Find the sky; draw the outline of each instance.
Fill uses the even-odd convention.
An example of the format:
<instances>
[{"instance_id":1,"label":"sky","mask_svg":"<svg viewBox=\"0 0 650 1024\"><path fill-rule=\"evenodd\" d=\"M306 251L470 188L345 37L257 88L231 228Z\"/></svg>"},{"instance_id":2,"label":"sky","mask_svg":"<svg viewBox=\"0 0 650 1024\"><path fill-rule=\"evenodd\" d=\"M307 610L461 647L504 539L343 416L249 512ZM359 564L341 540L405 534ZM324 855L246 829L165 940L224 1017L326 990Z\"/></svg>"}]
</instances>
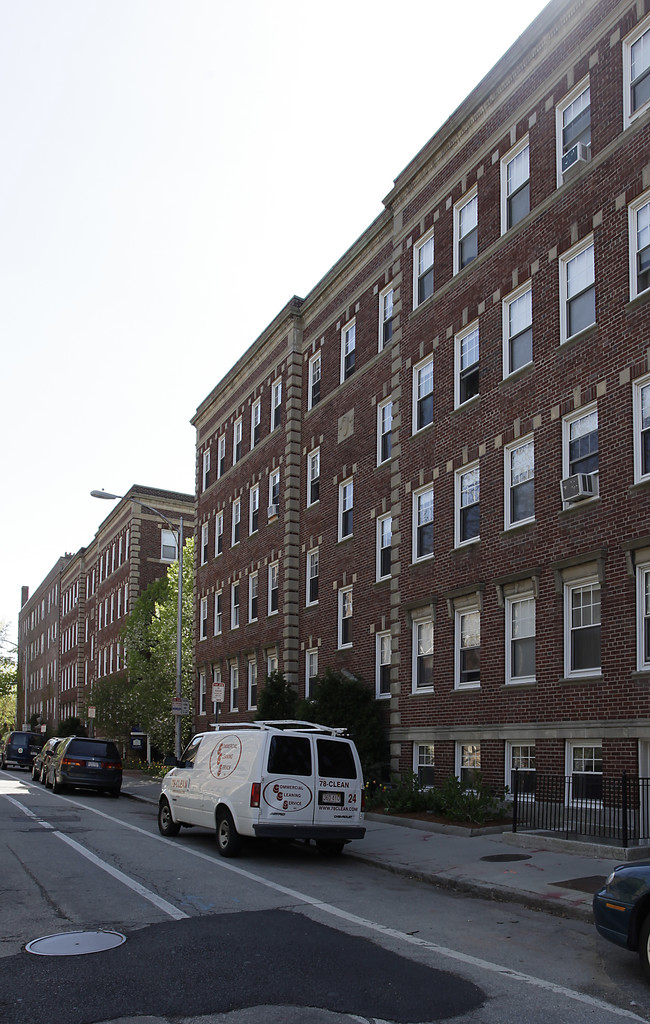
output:
<instances>
[{"instance_id":1,"label":"sky","mask_svg":"<svg viewBox=\"0 0 650 1024\"><path fill-rule=\"evenodd\" d=\"M293 0L0 0L0 445L0 533L6 546L0 561L0 617L15 640L23 584L33 593L61 554L86 546L111 508L88 495L96 487L123 495L133 483L192 493L194 489L194 430L189 422L199 404L293 295L305 296L377 216L395 178L543 8L544 0L464 0L460 26L457 5L435 0L333 0L325 5Z\"/></svg>"}]
</instances>

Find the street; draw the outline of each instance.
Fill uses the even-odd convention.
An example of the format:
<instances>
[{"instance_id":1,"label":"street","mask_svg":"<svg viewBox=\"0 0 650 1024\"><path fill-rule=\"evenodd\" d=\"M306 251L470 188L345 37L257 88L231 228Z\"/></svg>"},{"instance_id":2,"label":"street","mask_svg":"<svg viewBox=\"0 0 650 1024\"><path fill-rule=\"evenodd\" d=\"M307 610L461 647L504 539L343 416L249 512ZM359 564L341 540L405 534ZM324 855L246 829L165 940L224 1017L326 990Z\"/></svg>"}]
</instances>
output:
<instances>
[{"instance_id":1,"label":"street","mask_svg":"<svg viewBox=\"0 0 650 1024\"><path fill-rule=\"evenodd\" d=\"M201 1017L237 1024L246 1022L371 1020L409 1022L465 1020L482 1024L557 1020L603 1024L617 1019L650 1020L650 990L643 981L636 956L602 941L591 925L454 893L387 873L345 856L328 860L306 845L249 844L236 862L220 859L212 833L186 829L172 841L159 836L153 807L122 797L118 802L92 793L59 796L33 782L25 772L0 772L0 859L3 927L0 939L0 1021L38 1024L60 1016L69 1024L83 1024L141 1016L180 1020ZM114 930L127 938L117 948L82 956L37 956L24 951L26 943L57 932Z\"/></svg>"}]
</instances>

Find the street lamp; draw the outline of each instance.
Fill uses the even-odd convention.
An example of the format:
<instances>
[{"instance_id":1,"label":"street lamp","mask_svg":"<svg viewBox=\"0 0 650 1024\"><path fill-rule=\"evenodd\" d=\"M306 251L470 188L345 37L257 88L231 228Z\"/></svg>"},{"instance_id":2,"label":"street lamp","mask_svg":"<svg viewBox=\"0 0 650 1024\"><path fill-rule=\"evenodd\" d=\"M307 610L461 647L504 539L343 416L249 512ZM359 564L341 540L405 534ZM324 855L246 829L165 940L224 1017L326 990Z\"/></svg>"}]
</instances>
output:
<instances>
[{"instance_id":1,"label":"street lamp","mask_svg":"<svg viewBox=\"0 0 650 1024\"><path fill-rule=\"evenodd\" d=\"M182 696L182 602L183 580L183 516L179 516L179 526L177 531L165 515L158 509L131 496L130 500L161 518L169 527L177 542L178 560L179 565L178 574L177 628L176 659L176 697L179 701ZM180 761L181 749L181 714L175 714L175 758ZM92 490L90 493L92 497L108 500L120 500L126 497L111 493L103 490Z\"/></svg>"}]
</instances>

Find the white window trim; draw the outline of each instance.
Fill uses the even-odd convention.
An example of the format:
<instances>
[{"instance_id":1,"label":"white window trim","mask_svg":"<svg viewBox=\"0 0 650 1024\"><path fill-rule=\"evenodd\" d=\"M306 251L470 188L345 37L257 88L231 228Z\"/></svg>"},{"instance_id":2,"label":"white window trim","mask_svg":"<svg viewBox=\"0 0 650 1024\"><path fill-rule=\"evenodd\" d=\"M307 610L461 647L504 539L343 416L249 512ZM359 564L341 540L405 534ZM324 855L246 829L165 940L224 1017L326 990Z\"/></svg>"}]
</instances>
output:
<instances>
[{"instance_id":1,"label":"white window trim","mask_svg":"<svg viewBox=\"0 0 650 1024\"><path fill-rule=\"evenodd\" d=\"M279 422L275 425L274 423L276 411L282 407L282 379L278 378L273 383L271 387L271 419L270 421L271 431L276 429L282 424Z\"/></svg>"},{"instance_id":2,"label":"white window trim","mask_svg":"<svg viewBox=\"0 0 650 1024\"><path fill-rule=\"evenodd\" d=\"M258 621L259 615L259 576L258 572L253 572L249 574L248 585L248 622L254 622ZM258 603L257 614L253 617L252 610L252 603L254 598L257 598ZM253 581L255 581L257 585L257 592L253 594Z\"/></svg>"},{"instance_id":3,"label":"white window trim","mask_svg":"<svg viewBox=\"0 0 650 1024\"><path fill-rule=\"evenodd\" d=\"M556 107L556 165L557 185L558 189L563 183L564 177L562 169L563 149L562 134L563 136L563 116L566 109L580 96L590 87L590 78L588 74L574 87L565 95Z\"/></svg>"},{"instance_id":4,"label":"white window trim","mask_svg":"<svg viewBox=\"0 0 650 1024\"><path fill-rule=\"evenodd\" d=\"M378 700L387 700L391 698L391 693L380 693L381 673L381 669L382 665L381 660L382 639L388 638L390 644L391 639L391 630L383 630L375 634L375 698ZM392 662L392 650L391 652L391 659L388 664L390 669Z\"/></svg>"},{"instance_id":5,"label":"white window trim","mask_svg":"<svg viewBox=\"0 0 650 1024\"><path fill-rule=\"evenodd\" d=\"M530 600L534 602L535 630L533 635L536 641L537 633L537 604L533 588L529 590L522 590L506 596L504 604L505 610L505 684L509 686L529 685L536 682L536 672L531 675L514 677L512 673L512 608L515 604Z\"/></svg>"},{"instance_id":6,"label":"white window trim","mask_svg":"<svg viewBox=\"0 0 650 1024\"><path fill-rule=\"evenodd\" d=\"M533 458L535 461L534 435L530 434L508 445L504 449L504 530L515 529L524 525L535 521L535 514L519 520L511 521L511 504L510 500L511 482L511 454L518 449L523 447L530 443L533 443ZM533 470L533 481L535 481L535 470ZM533 482L533 488L535 493L535 485Z\"/></svg>"},{"instance_id":7,"label":"white window trim","mask_svg":"<svg viewBox=\"0 0 650 1024\"><path fill-rule=\"evenodd\" d=\"M241 497L233 500L231 508L231 547L235 546L241 542ZM235 541L235 533L237 525L239 528L240 538Z\"/></svg>"},{"instance_id":8,"label":"white window trim","mask_svg":"<svg viewBox=\"0 0 650 1024\"><path fill-rule=\"evenodd\" d=\"M214 553L215 557L219 557L223 552L223 539L224 517L223 511L219 511L215 516L215 542ZM222 545L222 551L218 552L218 545L219 537L221 537ZM220 525L221 530L218 529Z\"/></svg>"},{"instance_id":9,"label":"white window trim","mask_svg":"<svg viewBox=\"0 0 650 1024\"><path fill-rule=\"evenodd\" d=\"M512 228L508 226L508 205L507 182L507 168L510 162L514 159L529 146L529 136L527 134L503 156L500 163L500 188L501 210L501 236L511 230L525 218L521 218ZM531 179L530 174L530 150L529 153L529 175L528 180L530 188ZM528 204L532 207L532 203Z\"/></svg>"},{"instance_id":10,"label":"white window trim","mask_svg":"<svg viewBox=\"0 0 650 1024\"><path fill-rule=\"evenodd\" d=\"M455 335L454 344L454 408L464 407L479 399L479 392L475 395L462 401L460 395L461 355L463 341L475 332L478 332L479 354L479 358L476 363L479 368L480 375L480 340L479 321L475 320L472 324L462 330L459 334Z\"/></svg>"},{"instance_id":11,"label":"white window trim","mask_svg":"<svg viewBox=\"0 0 650 1024\"><path fill-rule=\"evenodd\" d=\"M230 620L230 630L239 629L241 622L241 604L240 581L234 581L231 583ZM235 609L237 609L237 620L236 625L234 622L235 614ZM235 604L235 592L237 595L238 600Z\"/></svg>"},{"instance_id":12,"label":"white window trim","mask_svg":"<svg viewBox=\"0 0 650 1024\"><path fill-rule=\"evenodd\" d=\"M318 664L318 647L313 647L305 650L305 696L307 699L310 695L311 690L310 685L310 662L311 656L315 655L317 666Z\"/></svg>"},{"instance_id":13,"label":"white window trim","mask_svg":"<svg viewBox=\"0 0 650 1024\"><path fill-rule=\"evenodd\" d=\"M382 524L387 520L391 519L391 535L392 533L392 514L390 512L377 517L376 522L376 582L391 578L392 571L384 575L381 571L381 551L383 550L381 546L382 532Z\"/></svg>"},{"instance_id":14,"label":"white window trim","mask_svg":"<svg viewBox=\"0 0 650 1024\"><path fill-rule=\"evenodd\" d=\"M571 596L574 590L587 586L594 585L599 587L602 601L602 586L596 574L586 574L585 576L565 581L563 585L564 627L564 637L563 641L564 655L564 674L567 679L591 678L600 676L602 672L602 665L577 670L571 668L571 641L572 637ZM602 602L600 627L601 633L601 661L602 659Z\"/></svg>"},{"instance_id":15,"label":"white window trim","mask_svg":"<svg viewBox=\"0 0 650 1024\"><path fill-rule=\"evenodd\" d=\"M564 417L562 421L562 478L565 479L570 475L570 455L569 451L570 443L570 428L573 423L593 413L598 413L598 408L597 403L591 403L590 405L583 407ZM587 475L592 477L594 485L594 493L592 497L584 499L586 503L595 500L599 494L599 470ZM563 501L563 508L569 508L573 507L572 503Z\"/></svg>"},{"instance_id":16,"label":"white window trim","mask_svg":"<svg viewBox=\"0 0 650 1024\"><path fill-rule=\"evenodd\" d=\"M418 303L419 267L419 252L428 242L434 238L434 229L432 228L419 238L417 242L413 244L413 310L423 303ZM433 286L433 294L435 294L435 241L434 243L433 272L434 279Z\"/></svg>"},{"instance_id":17,"label":"white window trim","mask_svg":"<svg viewBox=\"0 0 650 1024\"><path fill-rule=\"evenodd\" d=\"M307 498L306 507L309 507L318 503L320 499L320 447L316 447L307 454ZM311 501L311 468L313 459L318 454L318 465L319 471L318 475L319 485L319 497Z\"/></svg>"},{"instance_id":18,"label":"white window trim","mask_svg":"<svg viewBox=\"0 0 650 1024\"><path fill-rule=\"evenodd\" d=\"M454 690L473 690L480 689L481 685L481 679L466 682L460 682L461 662L460 658L462 635L462 617L468 614L479 613L479 630L480 628L481 610L478 602L472 600L471 602L463 603L458 602L455 607L454 623L455 629L455 652L454 675ZM481 649L480 634L479 634L479 653Z\"/></svg>"},{"instance_id":19,"label":"white window trim","mask_svg":"<svg viewBox=\"0 0 650 1024\"><path fill-rule=\"evenodd\" d=\"M352 649L354 641L343 644L342 640L343 628L343 620L344 598L347 593L352 595L353 591L352 585L344 587L338 589L338 619L337 642L337 648L340 650ZM352 609L352 615L347 617L353 620L354 616L354 599L352 596L353 602Z\"/></svg>"},{"instance_id":20,"label":"white window trim","mask_svg":"<svg viewBox=\"0 0 650 1024\"><path fill-rule=\"evenodd\" d=\"M463 747L478 747L479 753L479 759L482 759L481 742L477 738L476 740L456 741L455 744L455 773L456 777L459 781L463 778L461 772L462 766L462 751ZM480 767L472 770L483 772L483 768L482 763Z\"/></svg>"},{"instance_id":21,"label":"white window trim","mask_svg":"<svg viewBox=\"0 0 650 1024\"><path fill-rule=\"evenodd\" d=\"M223 628L223 593L221 589L214 593L214 620L213 625L214 635L221 635ZM220 604L220 609L218 612L218 607Z\"/></svg>"},{"instance_id":22,"label":"white window trim","mask_svg":"<svg viewBox=\"0 0 650 1024\"><path fill-rule=\"evenodd\" d=\"M210 449L208 448L203 452L202 467L202 491L205 491L209 485L210 457ZM120 539L120 546L121 544L121 537Z\"/></svg>"},{"instance_id":23,"label":"white window trim","mask_svg":"<svg viewBox=\"0 0 650 1024\"><path fill-rule=\"evenodd\" d=\"M233 424L233 466L236 465L239 460L237 458L238 432L240 437L239 444L243 451L243 424L242 417L238 417Z\"/></svg>"},{"instance_id":24,"label":"white window trim","mask_svg":"<svg viewBox=\"0 0 650 1024\"><path fill-rule=\"evenodd\" d=\"M395 299L395 288L393 283L391 283L379 292L379 313L378 336L378 351L382 352L386 344L384 341L384 324L387 322L384 318L384 298L392 291L393 293L393 316L390 318L393 322L393 333L394 331L394 323L395 315L394 311Z\"/></svg>"},{"instance_id":25,"label":"white window trim","mask_svg":"<svg viewBox=\"0 0 650 1024\"><path fill-rule=\"evenodd\" d=\"M257 702L252 703L252 689L254 684L257 688L258 681L257 676L257 661L253 658L249 658L247 664L247 706L248 710L255 710L257 707Z\"/></svg>"},{"instance_id":26,"label":"white window trim","mask_svg":"<svg viewBox=\"0 0 650 1024\"><path fill-rule=\"evenodd\" d=\"M478 534L465 540L461 540L461 516L462 512L461 501L462 492L461 488L463 476L475 470L479 470L479 514L480 516L480 464L478 460L468 464L455 471L455 537L454 544L456 548L465 547L478 543L480 540L480 524Z\"/></svg>"},{"instance_id":27,"label":"white window trim","mask_svg":"<svg viewBox=\"0 0 650 1024\"><path fill-rule=\"evenodd\" d=\"M239 679L239 665L236 663L231 663L229 666L230 712L231 713L238 713ZM233 690L233 680L236 675L237 685L236 690ZM235 693L237 696L237 700L235 700Z\"/></svg>"},{"instance_id":28,"label":"white window trim","mask_svg":"<svg viewBox=\"0 0 650 1024\"><path fill-rule=\"evenodd\" d=\"M207 550L209 542L209 522L204 522L201 527L201 540L200 561L200 565L206 565L208 560L207 554Z\"/></svg>"},{"instance_id":29,"label":"white window trim","mask_svg":"<svg viewBox=\"0 0 650 1024\"><path fill-rule=\"evenodd\" d=\"M460 246L461 238L460 231L461 211L476 198L478 200L478 185L476 184L454 205L453 234L453 276L457 274L463 269L460 265ZM477 202L477 227L478 225L478 201ZM477 257L478 255L478 246L477 248Z\"/></svg>"},{"instance_id":30,"label":"white window trim","mask_svg":"<svg viewBox=\"0 0 650 1024\"><path fill-rule=\"evenodd\" d=\"M269 474L268 501L268 507L270 508L274 504L273 499L274 480L278 480L278 510L279 508L280 475L280 469L277 468L272 470Z\"/></svg>"},{"instance_id":31,"label":"white window trim","mask_svg":"<svg viewBox=\"0 0 650 1024\"><path fill-rule=\"evenodd\" d=\"M339 485L338 516L338 541L349 540L354 534L354 481L353 477L349 477L342 481ZM350 533L343 535L343 519L344 511L347 511L352 509L352 529ZM350 484L352 489L351 493L352 497L351 504L344 510L343 505L345 490Z\"/></svg>"},{"instance_id":32,"label":"white window trim","mask_svg":"<svg viewBox=\"0 0 650 1024\"><path fill-rule=\"evenodd\" d=\"M255 427L259 424L261 430L261 398L257 398L251 405L251 429L250 448L252 451L255 446ZM257 424L256 421L256 412L257 414Z\"/></svg>"},{"instance_id":33,"label":"white window trim","mask_svg":"<svg viewBox=\"0 0 650 1024\"><path fill-rule=\"evenodd\" d=\"M533 325L532 306L532 282L530 279L503 299L502 306L502 328L503 350L503 379L519 373L527 366L531 365L533 361L532 357L528 362L515 369L510 369L510 323L509 310L511 305L529 291L531 292L531 330Z\"/></svg>"},{"instance_id":34,"label":"white window trim","mask_svg":"<svg viewBox=\"0 0 650 1024\"><path fill-rule=\"evenodd\" d=\"M585 747L602 748L602 739L594 740L590 739L588 740L569 740L565 741L565 775L566 779L572 779L574 774L583 774L585 773L574 772L573 763L573 752L576 747ZM602 800L589 800L577 799L573 797L572 806L589 807L602 807ZM574 787L567 784L565 796L565 804L569 806L569 795L574 793ZM594 776L599 775L602 779L603 773L589 773Z\"/></svg>"},{"instance_id":35,"label":"white window trim","mask_svg":"<svg viewBox=\"0 0 650 1024\"><path fill-rule=\"evenodd\" d=\"M645 653L644 620L645 616L645 577L650 574L650 561L642 561L635 566L636 574L636 626L637 648L637 672L650 672L650 655L646 660Z\"/></svg>"},{"instance_id":36,"label":"white window trim","mask_svg":"<svg viewBox=\"0 0 650 1024\"><path fill-rule=\"evenodd\" d=\"M224 433L219 439L218 443L217 466L217 479L221 478L222 474L222 465L225 472L226 446L226 437Z\"/></svg>"},{"instance_id":37,"label":"white window trim","mask_svg":"<svg viewBox=\"0 0 650 1024\"><path fill-rule=\"evenodd\" d=\"M208 610L207 606L208 602L207 596L200 599L200 625L199 640L202 641L207 639L208 631L207 632Z\"/></svg>"},{"instance_id":38,"label":"white window trim","mask_svg":"<svg viewBox=\"0 0 650 1024\"><path fill-rule=\"evenodd\" d=\"M594 236L590 235L573 246L566 252L561 255L558 262L559 268L560 320L560 345L573 340L592 328L597 322L597 311L595 307L595 320L572 335L568 335L567 301L568 283L568 264L576 257L591 247L594 251L594 267L593 286L595 291L596 276Z\"/></svg>"},{"instance_id":39,"label":"white window trim","mask_svg":"<svg viewBox=\"0 0 650 1024\"><path fill-rule=\"evenodd\" d=\"M320 364L320 375L319 379L322 384L322 349L319 349L309 360L308 396L308 401L307 406L308 410L312 409L316 403L313 403L312 397L314 380L313 378L314 368L318 361Z\"/></svg>"},{"instance_id":40,"label":"white window trim","mask_svg":"<svg viewBox=\"0 0 650 1024\"><path fill-rule=\"evenodd\" d=\"M412 754L413 754L412 763L413 773L420 781L420 769L427 767L433 768L435 774L435 743L424 743L414 740ZM420 748L429 748L433 753L433 762L428 764L424 764L420 762ZM420 782L421 787L429 790L432 786L425 786Z\"/></svg>"},{"instance_id":41,"label":"white window trim","mask_svg":"<svg viewBox=\"0 0 650 1024\"><path fill-rule=\"evenodd\" d=\"M357 367L356 360L356 317L354 317L343 326L341 330L340 353L340 383L343 383L352 376ZM348 334L353 330L354 332L354 345L352 349L355 355L355 360L353 369L347 377L345 373L345 351Z\"/></svg>"},{"instance_id":42,"label":"white window trim","mask_svg":"<svg viewBox=\"0 0 650 1024\"><path fill-rule=\"evenodd\" d=\"M423 494L430 491L433 498L433 521L435 525L435 495L432 483L413 492L412 497L412 561L414 564L424 562L434 557L435 547L435 526L434 527L434 541L432 551L418 557L417 550L418 514L418 497Z\"/></svg>"},{"instance_id":43,"label":"white window trim","mask_svg":"<svg viewBox=\"0 0 650 1024\"><path fill-rule=\"evenodd\" d=\"M260 505L260 487L258 483L250 488L249 495L249 536L258 531L259 529ZM258 521L256 527L254 527L253 518L255 512L257 512ZM255 495L257 498L257 504L255 507Z\"/></svg>"},{"instance_id":44,"label":"white window trim","mask_svg":"<svg viewBox=\"0 0 650 1024\"><path fill-rule=\"evenodd\" d=\"M422 625L430 623L432 629L434 658L435 656L435 620L429 609L412 613L411 632L411 694L434 693L434 685L418 687L417 682L418 648L418 627Z\"/></svg>"},{"instance_id":45,"label":"white window trim","mask_svg":"<svg viewBox=\"0 0 650 1024\"><path fill-rule=\"evenodd\" d=\"M644 295L650 292L650 285L641 291L638 290L637 283L637 250L636 246L637 232L637 218L639 210L650 203L650 190L647 190L632 203L628 206L628 218L629 226L628 230L629 240L629 265L630 297L631 301L640 295Z\"/></svg>"},{"instance_id":46,"label":"white window trim","mask_svg":"<svg viewBox=\"0 0 650 1024\"><path fill-rule=\"evenodd\" d=\"M382 430L383 410L391 405L391 435L392 433L392 398L388 398L377 404L377 464L378 466L390 461L391 456L382 460L382 441L383 435Z\"/></svg>"},{"instance_id":47,"label":"white window trim","mask_svg":"<svg viewBox=\"0 0 650 1024\"><path fill-rule=\"evenodd\" d=\"M318 557L318 562L319 574L320 572L320 551L318 546L317 546L307 551L306 564L306 586L305 603L306 607L313 607L319 603L319 599L317 598L313 601L310 600L310 582L311 578L310 571L312 556L317 553ZM319 580L319 586L320 584L320 576L318 576Z\"/></svg>"},{"instance_id":48,"label":"white window trim","mask_svg":"<svg viewBox=\"0 0 650 1024\"><path fill-rule=\"evenodd\" d=\"M431 427L434 421L433 412L431 421L419 428L417 424L417 415L419 399L418 379L420 371L429 364L431 364L432 374L432 390L426 394L431 394L433 400L435 382L434 375L433 356L429 355L415 365L413 367L412 404L412 434L414 435Z\"/></svg>"},{"instance_id":49,"label":"white window trim","mask_svg":"<svg viewBox=\"0 0 650 1024\"><path fill-rule=\"evenodd\" d=\"M635 483L640 483L650 480L650 470L644 474L643 470L642 447L641 433L643 424L642 415L642 393L643 389L650 386L650 373L634 381L633 386L633 417L634 439L634 475Z\"/></svg>"},{"instance_id":50,"label":"white window trim","mask_svg":"<svg viewBox=\"0 0 650 1024\"><path fill-rule=\"evenodd\" d=\"M267 578L267 616L274 616L279 614L280 599L279 588L279 561L275 561L269 564ZM278 608L274 610L271 610L271 598L273 590L272 583L273 569L277 569L277 575L278 585L277 589L278 593Z\"/></svg>"},{"instance_id":51,"label":"white window trim","mask_svg":"<svg viewBox=\"0 0 650 1024\"><path fill-rule=\"evenodd\" d=\"M635 28L623 41L623 99L624 129L628 128L634 121L646 111L650 105L650 101L645 102L637 111L632 111L631 92L631 51L633 44L650 29L650 16L642 19Z\"/></svg>"},{"instance_id":52,"label":"white window trim","mask_svg":"<svg viewBox=\"0 0 650 1024\"><path fill-rule=\"evenodd\" d=\"M504 785L511 791L508 799L512 800L512 774L514 770L512 762L513 760L513 748L518 747L536 747L535 739L531 740L524 740L506 741L505 745L504 780ZM530 800L534 799L534 795L519 791L519 799ZM535 775L536 768L532 769L519 769L519 773L531 774Z\"/></svg>"}]
</instances>

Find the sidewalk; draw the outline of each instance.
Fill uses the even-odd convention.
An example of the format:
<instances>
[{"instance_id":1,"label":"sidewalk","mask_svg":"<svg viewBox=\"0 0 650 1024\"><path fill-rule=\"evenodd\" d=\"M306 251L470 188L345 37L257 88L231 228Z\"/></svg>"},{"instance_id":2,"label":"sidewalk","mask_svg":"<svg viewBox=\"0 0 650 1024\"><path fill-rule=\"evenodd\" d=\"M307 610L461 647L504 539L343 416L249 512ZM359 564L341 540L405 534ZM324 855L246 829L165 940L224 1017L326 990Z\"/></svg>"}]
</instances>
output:
<instances>
[{"instance_id":1,"label":"sidewalk","mask_svg":"<svg viewBox=\"0 0 650 1024\"><path fill-rule=\"evenodd\" d=\"M402 819L387 819L384 815L366 814L366 837L347 845L344 854L393 873L485 898L509 901L546 912L592 922L591 899L614 866L625 859L625 851L587 843L569 842L535 834L500 832L469 835L466 829L418 821L405 825ZM160 783L139 772L128 770L124 772L122 794L157 806L161 788Z\"/></svg>"}]
</instances>

